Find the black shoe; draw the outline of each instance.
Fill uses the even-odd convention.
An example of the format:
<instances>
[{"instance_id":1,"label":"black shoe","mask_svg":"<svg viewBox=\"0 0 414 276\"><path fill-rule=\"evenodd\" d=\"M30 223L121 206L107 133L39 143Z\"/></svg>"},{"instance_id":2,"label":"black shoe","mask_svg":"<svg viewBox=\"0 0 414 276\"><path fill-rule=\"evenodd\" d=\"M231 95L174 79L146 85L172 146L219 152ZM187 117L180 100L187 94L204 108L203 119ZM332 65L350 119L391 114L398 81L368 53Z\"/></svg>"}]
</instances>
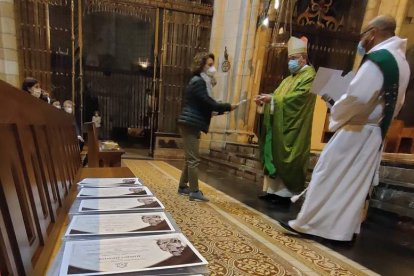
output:
<instances>
[{"instance_id":1,"label":"black shoe","mask_svg":"<svg viewBox=\"0 0 414 276\"><path fill-rule=\"evenodd\" d=\"M271 202L274 204L286 206L290 206L291 202L290 197L283 197L276 195L272 194Z\"/></svg>"},{"instance_id":2,"label":"black shoe","mask_svg":"<svg viewBox=\"0 0 414 276\"><path fill-rule=\"evenodd\" d=\"M262 200L270 201L273 197L274 196L273 194L265 193L258 196L258 198Z\"/></svg>"},{"instance_id":3,"label":"black shoe","mask_svg":"<svg viewBox=\"0 0 414 276\"><path fill-rule=\"evenodd\" d=\"M302 233L298 231L297 231L291 227L290 227L288 223L283 221L278 221L280 225L281 226L286 230L290 232L291 233L299 235L303 235L303 233Z\"/></svg>"},{"instance_id":4,"label":"black shoe","mask_svg":"<svg viewBox=\"0 0 414 276\"><path fill-rule=\"evenodd\" d=\"M296 236L300 236L302 238L315 241L320 243L324 241L325 239L321 237L313 235L300 232L294 229L286 222L282 221L278 221L280 225L281 226L291 234Z\"/></svg>"}]
</instances>

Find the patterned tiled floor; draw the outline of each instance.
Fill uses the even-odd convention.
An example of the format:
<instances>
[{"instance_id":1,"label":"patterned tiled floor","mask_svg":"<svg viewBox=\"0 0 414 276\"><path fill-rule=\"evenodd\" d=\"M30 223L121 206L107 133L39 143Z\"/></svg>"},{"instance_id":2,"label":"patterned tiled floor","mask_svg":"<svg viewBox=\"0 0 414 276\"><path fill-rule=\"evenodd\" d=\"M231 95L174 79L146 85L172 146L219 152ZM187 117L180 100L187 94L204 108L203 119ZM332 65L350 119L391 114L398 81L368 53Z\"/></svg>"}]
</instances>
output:
<instances>
[{"instance_id":1,"label":"patterned tiled floor","mask_svg":"<svg viewBox=\"0 0 414 276\"><path fill-rule=\"evenodd\" d=\"M171 213L183 232L209 262L209 269L212 275L377 275L371 271L321 245L312 241L295 238L285 233L277 222L209 186L201 182L201 188L209 197L211 201L207 203L190 202L187 197L177 195L176 191L180 174L179 170L164 162L158 161L124 160L125 164L139 177L143 180L146 184L166 206L167 211Z\"/></svg>"}]
</instances>

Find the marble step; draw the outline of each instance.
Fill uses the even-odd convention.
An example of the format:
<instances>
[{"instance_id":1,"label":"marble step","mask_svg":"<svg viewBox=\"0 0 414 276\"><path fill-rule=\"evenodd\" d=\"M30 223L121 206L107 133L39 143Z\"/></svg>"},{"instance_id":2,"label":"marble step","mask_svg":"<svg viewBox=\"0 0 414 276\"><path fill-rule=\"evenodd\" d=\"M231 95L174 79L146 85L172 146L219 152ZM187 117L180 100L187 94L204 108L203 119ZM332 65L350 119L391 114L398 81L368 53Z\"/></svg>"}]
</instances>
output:
<instances>
[{"instance_id":1,"label":"marble step","mask_svg":"<svg viewBox=\"0 0 414 276\"><path fill-rule=\"evenodd\" d=\"M253 168L260 169L262 168L261 162L259 158L258 159L258 154L241 153L227 152L211 149L210 152L209 156L213 158L219 159L231 162L236 164L245 165Z\"/></svg>"},{"instance_id":2,"label":"marble step","mask_svg":"<svg viewBox=\"0 0 414 276\"><path fill-rule=\"evenodd\" d=\"M262 169L258 169L253 167L248 163L241 164L233 162L228 160L217 158L212 157L207 155L202 155L201 158L203 162L208 164L208 166L222 169L232 174L260 183L262 179L263 175Z\"/></svg>"},{"instance_id":3,"label":"marble step","mask_svg":"<svg viewBox=\"0 0 414 276\"><path fill-rule=\"evenodd\" d=\"M414 217L414 157L410 155L406 155L384 154L379 173L380 175L380 184L373 190L371 202L372 207L395 213L402 216ZM226 168L236 175L258 182L260 186L263 175L261 163L259 157L259 149L257 145L251 145L232 143L228 143L224 149L211 149L209 156L202 158L210 165ZM310 180L311 174L319 158L320 152L311 152L309 167L308 181Z\"/></svg>"}]
</instances>

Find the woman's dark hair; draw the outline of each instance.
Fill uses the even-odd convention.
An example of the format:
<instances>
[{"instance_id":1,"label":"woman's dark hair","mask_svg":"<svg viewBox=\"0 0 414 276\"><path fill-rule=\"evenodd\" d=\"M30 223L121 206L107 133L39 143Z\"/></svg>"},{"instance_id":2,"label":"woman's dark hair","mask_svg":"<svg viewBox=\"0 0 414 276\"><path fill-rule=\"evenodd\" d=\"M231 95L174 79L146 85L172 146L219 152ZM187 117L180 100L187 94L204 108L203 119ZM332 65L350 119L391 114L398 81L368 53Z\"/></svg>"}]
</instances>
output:
<instances>
[{"instance_id":1,"label":"woman's dark hair","mask_svg":"<svg viewBox=\"0 0 414 276\"><path fill-rule=\"evenodd\" d=\"M29 89L38 83L40 82L35 79L31 77L27 77L23 82L22 86L22 90L23 90L30 93Z\"/></svg>"},{"instance_id":2,"label":"woman's dark hair","mask_svg":"<svg viewBox=\"0 0 414 276\"><path fill-rule=\"evenodd\" d=\"M205 52L201 52L197 54L196 54L194 58L192 63L191 70L194 75L200 74L204 69L204 67L206 63L209 58L213 59L214 62L215 58L214 54Z\"/></svg>"}]
</instances>

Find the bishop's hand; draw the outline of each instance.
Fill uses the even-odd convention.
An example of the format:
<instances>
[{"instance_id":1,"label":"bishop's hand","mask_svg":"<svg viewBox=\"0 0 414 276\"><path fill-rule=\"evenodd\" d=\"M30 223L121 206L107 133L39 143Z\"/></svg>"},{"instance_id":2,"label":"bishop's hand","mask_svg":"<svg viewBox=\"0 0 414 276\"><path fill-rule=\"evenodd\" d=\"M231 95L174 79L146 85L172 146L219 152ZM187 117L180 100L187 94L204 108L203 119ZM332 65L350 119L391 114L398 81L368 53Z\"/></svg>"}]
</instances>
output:
<instances>
[{"instance_id":1,"label":"bishop's hand","mask_svg":"<svg viewBox=\"0 0 414 276\"><path fill-rule=\"evenodd\" d=\"M265 103L270 103L272 98L272 95L270 94L259 94L261 95L257 95L254 100L257 105L261 105Z\"/></svg>"}]
</instances>

